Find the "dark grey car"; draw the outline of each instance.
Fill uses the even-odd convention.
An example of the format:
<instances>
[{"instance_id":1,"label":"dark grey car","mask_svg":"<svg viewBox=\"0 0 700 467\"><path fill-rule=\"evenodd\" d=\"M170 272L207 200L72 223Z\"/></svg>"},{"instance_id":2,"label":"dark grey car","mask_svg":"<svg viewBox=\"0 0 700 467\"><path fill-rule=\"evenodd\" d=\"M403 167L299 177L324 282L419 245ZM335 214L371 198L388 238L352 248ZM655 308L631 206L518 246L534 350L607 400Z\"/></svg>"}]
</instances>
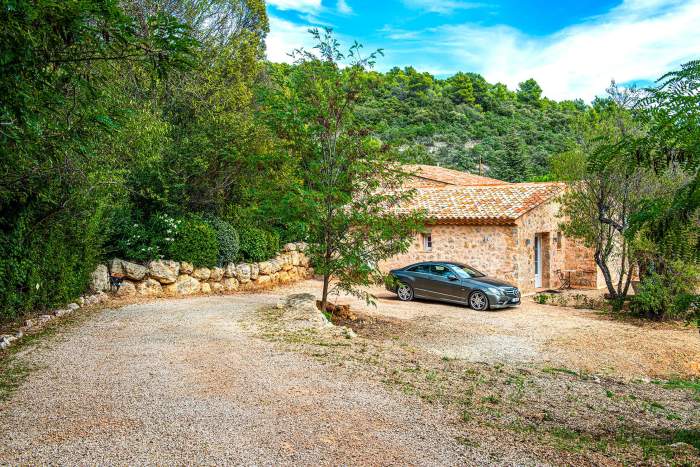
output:
<instances>
[{"instance_id":1,"label":"dark grey car","mask_svg":"<svg viewBox=\"0 0 700 467\"><path fill-rule=\"evenodd\" d=\"M453 262L423 262L410 265L403 268L391 270L390 274L394 279L387 284L387 289L397 294L400 300L409 301L415 298L423 298L465 304L476 310L482 310L502 308L519 305L520 301L520 293L517 287L500 280L488 277L475 269L464 264Z\"/></svg>"}]
</instances>

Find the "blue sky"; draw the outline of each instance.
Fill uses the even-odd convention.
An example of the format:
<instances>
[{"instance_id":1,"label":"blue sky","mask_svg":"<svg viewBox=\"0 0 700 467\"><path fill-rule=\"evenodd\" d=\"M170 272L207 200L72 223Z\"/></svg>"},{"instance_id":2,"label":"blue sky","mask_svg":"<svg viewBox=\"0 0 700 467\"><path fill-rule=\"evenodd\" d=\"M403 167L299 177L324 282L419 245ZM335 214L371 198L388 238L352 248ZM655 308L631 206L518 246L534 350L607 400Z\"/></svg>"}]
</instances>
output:
<instances>
[{"instance_id":1,"label":"blue sky","mask_svg":"<svg viewBox=\"0 0 700 467\"><path fill-rule=\"evenodd\" d=\"M268 59L275 61L289 61L287 53L296 47L313 45L306 30L314 26L331 26L341 41L348 44L357 39L369 50L383 48L385 55L376 66L382 72L394 66L411 66L441 76L448 76L458 71L480 72L490 82L502 82L514 89L519 82L531 77L537 80L548 97L556 99L582 98L587 101L602 94L612 78L621 83L647 83L683 62L700 57L700 0L583 0L577 1L511 0L505 1L425 0L267 0L271 31L267 38Z\"/></svg>"}]
</instances>

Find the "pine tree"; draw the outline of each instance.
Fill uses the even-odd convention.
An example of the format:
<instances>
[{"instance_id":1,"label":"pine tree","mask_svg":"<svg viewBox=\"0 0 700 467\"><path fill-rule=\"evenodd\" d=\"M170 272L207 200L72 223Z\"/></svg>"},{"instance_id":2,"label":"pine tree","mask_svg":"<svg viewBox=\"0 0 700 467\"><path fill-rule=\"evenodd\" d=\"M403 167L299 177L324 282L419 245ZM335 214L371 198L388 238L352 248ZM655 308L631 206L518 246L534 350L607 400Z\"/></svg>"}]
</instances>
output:
<instances>
[{"instance_id":1,"label":"pine tree","mask_svg":"<svg viewBox=\"0 0 700 467\"><path fill-rule=\"evenodd\" d=\"M510 182L523 182L527 180L531 174L530 157L527 151L527 148L520 136L515 133L510 133L504 140L502 149L496 152L490 167L488 176Z\"/></svg>"}]
</instances>

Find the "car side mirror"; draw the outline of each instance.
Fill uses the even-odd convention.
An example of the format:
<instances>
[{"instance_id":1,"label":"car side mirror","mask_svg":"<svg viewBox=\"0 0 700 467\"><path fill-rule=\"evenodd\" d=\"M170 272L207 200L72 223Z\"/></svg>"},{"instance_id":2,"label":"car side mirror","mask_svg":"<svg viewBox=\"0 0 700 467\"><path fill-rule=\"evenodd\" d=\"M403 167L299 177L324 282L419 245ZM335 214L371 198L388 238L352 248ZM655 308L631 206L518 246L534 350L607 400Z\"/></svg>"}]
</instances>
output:
<instances>
[{"instance_id":1,"label":"car side mirror","mask_svg":"<svg viewBox=\"0 0 700 467\"><path fill-rule=\"evenodd\" d=\"M453 274L451 274L447 276L447 279L451 281L455 281L458 280L457 276Z\"/></svg>"}]
</instances>

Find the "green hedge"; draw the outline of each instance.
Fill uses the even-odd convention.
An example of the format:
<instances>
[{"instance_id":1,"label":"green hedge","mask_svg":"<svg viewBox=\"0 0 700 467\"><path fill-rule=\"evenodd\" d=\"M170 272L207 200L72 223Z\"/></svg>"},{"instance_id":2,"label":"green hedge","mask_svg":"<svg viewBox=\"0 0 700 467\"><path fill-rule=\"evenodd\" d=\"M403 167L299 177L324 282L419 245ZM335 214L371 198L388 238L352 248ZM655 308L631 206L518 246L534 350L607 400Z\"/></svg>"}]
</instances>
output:
<instances>
[{"instance_id":1,"label":"green hedge","mask_svg":"<svg viewBox=\"0 0 700 467\"><path fill-rule=\"evenodd\" d=\"M245 259L249 261L264 261L273 257L279 252L280 246L280 235L276 232L271 232L255 227L239 227L240 249L240 255Z\"/></svg>"},{"instance_id":2,"label":"green hedge","mask_svg":"<svg viewBox=\"0 0 700 467\"><path fill-rule=\"evenodd\" d=\"M189 262L196 266L201 266L212 267L216 265L219 257L219 244L216 231L210 224L198 217L190 217L183 221L178 233L169 248L169 259Z\"/></svg>"}]
</instances>

